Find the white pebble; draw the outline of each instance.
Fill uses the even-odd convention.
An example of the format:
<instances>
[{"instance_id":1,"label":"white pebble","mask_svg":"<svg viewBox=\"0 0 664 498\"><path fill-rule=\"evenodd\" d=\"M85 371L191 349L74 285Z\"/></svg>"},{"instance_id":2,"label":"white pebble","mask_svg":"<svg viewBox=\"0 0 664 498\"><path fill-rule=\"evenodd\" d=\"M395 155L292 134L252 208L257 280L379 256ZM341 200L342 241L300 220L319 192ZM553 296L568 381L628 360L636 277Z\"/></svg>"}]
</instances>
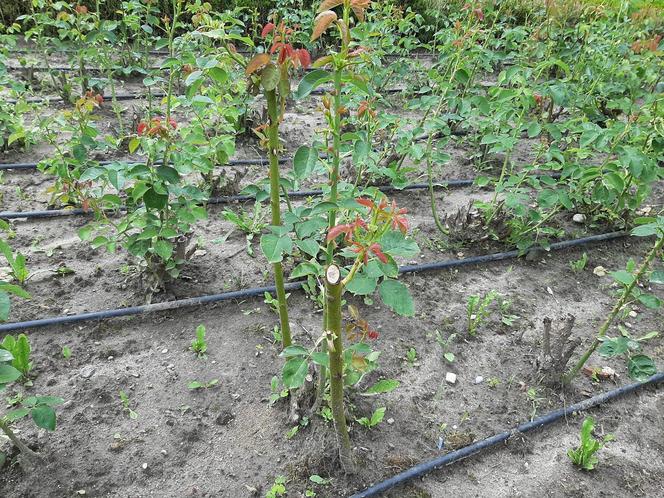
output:
<instances>
[{"instance_id":1,"label":"white pebble","mask_svg":"<svg viewBox=\"0 0 664 498\"><path fill-rule=\"evenodd\" d=\"M483 380L484 380L482 376L477 376L475 379L475 384L479 384L483 382Z\"/></svg>"},{"instance_id":2,"label":"white pebble","mask_svg":"<svg viewBox=\"0 0 664 498\"><path fill-rule=\"evenodd\" d=\"M445 380L450 384L455 384L457 379L457 375L451 372L448 372L446 375Z\"/></svg>"}]
</instances>

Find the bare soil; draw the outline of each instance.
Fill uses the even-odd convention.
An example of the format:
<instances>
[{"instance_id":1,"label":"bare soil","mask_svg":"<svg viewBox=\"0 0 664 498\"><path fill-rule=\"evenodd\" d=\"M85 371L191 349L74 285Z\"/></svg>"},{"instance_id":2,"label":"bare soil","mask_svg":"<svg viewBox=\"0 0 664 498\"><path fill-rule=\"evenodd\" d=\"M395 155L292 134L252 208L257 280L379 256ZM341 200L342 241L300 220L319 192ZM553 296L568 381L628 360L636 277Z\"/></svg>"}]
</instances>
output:
<instances>
[{"instance_id":1,"label":"bare soil","mask_svg":"<svg viewBox=\"0 0 664 498\"><path fill-rule=\"evenodd\" d=\"M644 255L650 242L627 238L603 244L475 267L403 276L416 301L416 318L398 318L378 301L370 303L348 296L380 334L374 348L381 350L380 367L361 383L364 389L383 377L397 379L401 385L391 393L369 398L349 391L348 406L353 418L368 416L378 407L386 407L385 421L370 431L353 422L351 433L359 469L356 476L344 476L339 467L331 425L318 415L289 440L288 402L268 403L271 377L279 375L283 361L270 333L279 319L260 298L109 321L27 330L33 346L34 385L18 391L60 396L68 401L58 410L58 429L51 434L20 422L20 436L47 459L43 467L29 472L22 469L15 451L0 472L0 497L99 497L264 496L278 475L287 477L288 496L303 496L308 488L321 497L343 497L425 460L500 432L540 414L629 382L624 360L592 356L589 364L614 368L618 375L613 381L594 382L583 375L567 390L554 390L538 384L534 364L540 348L543 317L577 316L574 334L588 344L615 300L611 277L592 274L597 265L613 271ZM576 445L584 413L527 435L515 435L507 444L441 470L388 493L391 497L497 496L661 496L664 476L664 392L649 388L592 411L598 435L613 433L616 439L599 452L600 466L593 472L580 472L569 461L565 452ZM26 287L34 299L13 302L12 320L16 321L140 304L146 301L131 259L122 250L113 255L91 249L77 238L77 230L89 220L82 217L14 222L14 246L26 254L33 275ZM247 254L244 234L234 231L223 244L215 242L232 228L219 214L228 206L209 206L209 219L196 226L200 249L179 280L152 300L161 301L271 284L271 272L254 240L254 258ZM434 224L425 190L395 194L398 204L409 208L414 234L422 250L420 262L467 256L503 248L493 243L451 246L442 243ZM44 209L50 179L37 172L5 172L2 209ZM469 295L497 290L517 317L511 326L503 324L496 308L475 338L466 334L466 303ZM321 331L321 314L311 300L296 291L289 298L295 341L310 346ZM289 153L308 142L317 119L313 107L293 110L285 136ZM454 158L436 173L438 178L471 178L477 173L466 159L468 149L457 143L448 149ZM635 337L662 328L664 313L635 306L636 315L622 322ZM436 193L440 210L451 213L488 193L471 187ZM208 358L200 359L188 348L199 323L207 326ZM643 345L660 367L664 359L664 339L658 337ZM445 337L457 333L449 348L457 359L449 364L434 337L437 330ZM570 212L560 219L571 238L600 228L572 224ZM568 265L585 251L590 256L586 270L575 274ZM188 390L190 381L220 379L215 388ZM118 397L123 390L138 417L132 420ZM533 145L523 141L518 160L527 161ZM264 170L249 167L246 182L262 177ZM319 486L308 479L314 473L331 481ZM238 155L256 153L250 143L240 146ZM658 185L651 202L660 205L664 197ZM448 371L459 375L454 386L444 381ZM63 265L74 270L63 277L54 271ZM40 150L13 158L28 161ZM417 358L409 363L406 352L414 348ZM66 360L61 351L66 345L73 353Z\"/></svg>"}]
</instances>

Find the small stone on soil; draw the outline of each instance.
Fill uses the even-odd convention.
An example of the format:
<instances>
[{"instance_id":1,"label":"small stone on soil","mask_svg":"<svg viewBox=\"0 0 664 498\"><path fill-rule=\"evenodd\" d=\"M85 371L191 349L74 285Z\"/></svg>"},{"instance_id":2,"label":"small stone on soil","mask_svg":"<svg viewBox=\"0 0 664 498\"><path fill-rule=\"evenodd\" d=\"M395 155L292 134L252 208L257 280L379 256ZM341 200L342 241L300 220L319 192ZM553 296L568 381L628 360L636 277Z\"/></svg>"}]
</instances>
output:
<instances>
[{"instance_id":1,"label":"small stone on soil","mask_svg":"<svg viewBox=\"0 0 664 498\"><path fill-rule=\"evenodd\" d=\"M82 378L87 379L91 377L95 372L96 370L93 366L89 365L82 368L81 369L79 373Z\"/></svg>"},{"instance_id":2,"label":"small stone on soil","mask_svg":"<svg viewBox=\"0 0 664 498\"><path fill-rule=\"evenodd\" d=\"M581 224L586 222L586 217L584 214L578 213L572 217L573 222Z\"/></svg>"},{"instance_id":3,"label":"small stone on soil","mask_svg":"<svg viewBox=\"0 0 664 498\"><path fill-rule=\"evenodd\" d=\"M394 423L394 419L392 418L388 418L387 423L391 425L392 424Z\"/></svg>"},{"instance_id":4,"label":"small stone on soil","mask_svg":"<svg viewBox=\"0 0 664 498\"><path fill-rule=\"evenodd\" d=\"M598 266L594 268L593 273L594 274L597 276L601 277L606 276L607 272L605 268L602 266Z\"/></svg>"},{"instance_id":5,"label":"small stone on soil","mask_svg":"<svg viewBox=\"0 0 664 498\"><path fill-rule=\"evenodd\" d=\"M455 384L457 379L457 375L451 372L448 372L446 375L445 380L450 384Z\"/></svg>"},{"instance_id":6,"label":"small stone on soil","mask_svg":"<svg viewBox=\"0 0 664 498\"><path fill-rule=\"evenodd\" d=\"M142 469L145 470L147 469L148 465L145 461L142 465Z\"/></svg>"},{"instance_id":7,"label":"small stone on soil","mask_svg":"<svg viewBox=\"0 0 664 498\"><path fill-rule=\"evenodd\" d=\"M482 376L477 376L475 379L475 384L481 384L483 381L484 380Z\"/></svg>"}]
</instances>

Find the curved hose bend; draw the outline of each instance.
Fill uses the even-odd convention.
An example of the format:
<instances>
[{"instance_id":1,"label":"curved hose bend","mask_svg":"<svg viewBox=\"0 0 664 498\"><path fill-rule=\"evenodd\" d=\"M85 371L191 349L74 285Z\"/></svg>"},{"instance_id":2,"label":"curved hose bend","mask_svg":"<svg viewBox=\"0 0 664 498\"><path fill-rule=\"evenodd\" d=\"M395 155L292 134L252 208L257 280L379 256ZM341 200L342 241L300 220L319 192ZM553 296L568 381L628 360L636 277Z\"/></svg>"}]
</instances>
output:
<instances>
[{"instance_id":1,"label":"curved hose bend","mask_svg":"<svg viewBox=\"0 0 664 498\"><path fill-rule=\"evenodd\" d=\"M531 421L518 425L515 429L507 430L460 449L422 463L353 495L351 498L366 498L375 496L409 480L423 475L442 466L449 465L509 439L513 433L523 433L549 425L575 412L581 412L614 399L618 397L635 391L646 385L657 384L664 381L664 373L659 373L642 382L638 382L617 388L569 406L550 412Z\"/></svg>"}]
</instances>

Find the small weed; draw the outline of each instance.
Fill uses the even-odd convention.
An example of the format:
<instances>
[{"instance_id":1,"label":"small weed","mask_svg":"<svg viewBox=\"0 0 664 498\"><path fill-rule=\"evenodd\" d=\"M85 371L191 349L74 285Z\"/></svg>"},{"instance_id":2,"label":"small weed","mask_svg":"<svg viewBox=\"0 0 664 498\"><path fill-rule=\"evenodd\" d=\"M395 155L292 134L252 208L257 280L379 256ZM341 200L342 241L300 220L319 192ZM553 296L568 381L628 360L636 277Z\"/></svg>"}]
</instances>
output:
<instances>
[{"instance_id":1,"label":"small weed","mask_svg":"<svg viewBox=\"0 0 664 498\"><path fill-rule=\"evenodd\" d=\"M195 380L190 382L187 387L191 390L207 389L211 388L215 386L219 383L219 379L212 379L212 380L205 382Z\"/></svg>"},{"instance_id":2,"label":"small weed","mask_svg":"<svg viewBox=\"0 0 664 498\"><path fill-rule=\"evenodd\" d=\"M573 261L570 262L570 267L573 272L582 272L586 268L588 261L588 257L587 253L584 252L581 258L577 260Z\"/></svg>"},{"instance_id":3,"label":"small weed","mask_svg":"<svg viewBox=\"0 0 664 498\"><path fill-rule=\"evenodd\" d=\"M594 429L594 421L592 417L586 417L583 422L580 435L580 444L578 448L569 450L567 454L573 464L584 470L593 470L599 461L596 455L597 451L603 447L605 443L615 439L613 435L609 434L605 436L602 441L597 440L593 437L592 433Z\"/></svg>"},{"instance_id":4,"label":"small weed","mask_svg":"<svg viewBox=\"0 0 664 498\"><path fill-rule=\"evenodd\" d=\"M363 417L356 420L358 423L367 428L370 429L376 426L381 423L385 415L386 407L380 407L373 412L371 418Z\"/></svg>"},{"instance_id":5,"label":"small weed","mask_svg":"<svg viewBox=\"0 0 664 498\"><path fill-rule=\"evenodd\" d=\"M130 419L134 420L138 418L138 414L133 410L129 407L130 401L127 394L123 390L119 391L119 396L123 407L123 411L125 411Z\"/></svg>"},{"instance_id":6,"label":"small weed","mask_svg":"<svg viewBox=\"0 0 664 498\"><path fill-rule=\"evenodd\" d=\"M442 349L444 358L447 362L452 363L455 361L455 355L449 350L451 342L453 342L456 337L457 333L453 333L446 339L444 339L440 331L436 330L435 333L436 337L436 341Z\"/></svg>"},{"instance_id":7,"label":"small weed","mask_svg":"<svg viewBox=\"0 0 664 498\"><path fill-rule=\"evenodd\" d=\"M417 352L415 348L411 346L406 353L406 359L408 363L410 366L414 366L414 365L417 360Z\"/></svg>"},{"instance_id":8,"label":"small weed","mask_svg":"<svg viewBox=\"0 0 664 498\"><path fill-rule=\"evenodd\" d=\"M62 351L62 355L65 359L69 359L70 358L72 353L71 349L67 346L63 346Z\"/></svg>"},{"instance_id":9,"label":"small weed","mask_svg":"<svg viewBox=\"0 0 664 498\"><path fill-rule=\"evenodd\" d=\"M286 478L283 476L277 476L274 481L274 483L270 489L265 496L267 498L275 498L285 496L287 490L285 485L286 483Z\"/></svg>"},{"instance_id":10,"label":"small weed","mask_svg":"<svg viewBox=\"0 0 664 498\"><path fill-rule=\"evenodd\" d=\"M206 358L207 344L205 337L206 333L206 327L201 324L196 329L196 338L191 341L191 349L197 354L199 358Z\"/></svg>"},{"instance_id":11,"label":"small weed","mask_svg":"<svg viewBox=\"0 0 664 498\"><path fill-rule=\"evenodd\" d=\"M500 379L499 379L495 377L491 377L493 378L489 378L487 382L488 387L494 389L500 385L501 383Z\"/></svg>"},{"instance_id":12,"label":"small weed","mask_svg":"<svg viewBox=\"0 0 664 498\"><path fill-rule=\"evenodd\" d=\"M482 297L479 295L471 295L468 300L467 305L467 331L470 336L475 336L477 333L480 327L487 319L490 313L490 306L492 305L499 295L496 291L492 290Z\"/></svg>"}]
</instances>

